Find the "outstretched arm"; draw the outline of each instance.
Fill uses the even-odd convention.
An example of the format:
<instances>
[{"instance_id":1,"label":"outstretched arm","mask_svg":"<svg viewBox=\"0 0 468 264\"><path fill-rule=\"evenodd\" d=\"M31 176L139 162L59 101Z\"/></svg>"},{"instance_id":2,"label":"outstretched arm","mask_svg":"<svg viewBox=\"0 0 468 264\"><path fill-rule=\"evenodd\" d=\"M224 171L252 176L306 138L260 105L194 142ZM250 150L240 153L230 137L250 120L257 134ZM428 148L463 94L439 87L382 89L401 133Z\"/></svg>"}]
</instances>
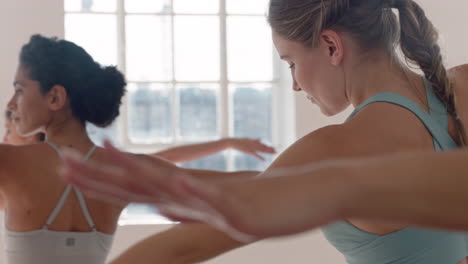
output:
<instances>
[{"instance_id":1,"label":"outstretched arm","mask_svg":"<svg viewBox=\"0 0 468 264\"><path fill-rule=\"evenodd\" d=\"M468 150L463 149L458 151L442 153L411 153L386 157L378 159L358 161L351 165L353 177L356 181L359 192L355 192L352 199L353 203L348 205L347 213L370 218L385 219L416 225L440 228L459 229L468 230L468 193L466 192L468 184Z\"/></svg>"},{"instance_id":2,"label":"outstretched arm","mask_svg":"<svg viewBox=\"0 0 468 264\"><path fill-rule=\"evenodd\" d=\"M324 161L320 163L310 164L310 160L320 158L311 152L305 158L305 150L321 149L320 157L324 159L330 155L340 158L334 150L334 139L327 142L323 140L306 140L297 143L279 157L267 171L254 179L216 183L198 180L188 173L178 173L169 180L163 176L162 170L134 160L126 159L126 156L108 146L108 150L113 157L115 165L125 170L123 174L115 173L107 176L105 170L71 160L67 160L69 166L67 176L69 180L89 191L99 189L98 196L123 198L133 200L132 195L139 194L150 202L158 203L161 211L170 217L181 221L190 220L206 222L228 233L237 239L248 238L261 238L291 234L311 229L334 220L358 217L364 219L393 221L415 225L468 230L468 218L466 186L468 186L468 167L465 163L468 159L468 151L463 151L444 153L415 153L401 154L369 159L358 159L343 161ZM153 188L146 191L137 191L124 180L129 174L141 177L143 183ZM110 185L111 189L101 189L84 181L90 175ZM336 146L343 150L343 144L339 142ZM325 131L328 138L332 131ZM326 144L326 148L320 144Z\"/></svg>"},{"instance_id":3,"label":"outstretched arm","mask_svg":"<svg viewBox=\"0 0 468 264\"><path fill-rule=\"evenodd\" d=\"M91 162L83 163L78 159L66 158L67 168L63 173L67 180L79 186L84 191L98 198L114 201L127 201L155 203L164 203L171 199L171 195L179 194L184 195L177 187L178 178L182 175L189 175L194 178L199 179L192 171L183 170L174 166L167 166L163 163L157 164L145 162L140 159L134 159L130 156L120 152L106 144L107 152L111 160L109 164L95 164ZM244 245L235 240L251 243L256 240L234 230L229 234L236 234L233 239L215 229L224 229L218 226L212 228L206 225L207 231L200 234L196 230L184 232L185 244L171 243L171 249L166 251L177 252L181 251L190 253L198 258L207 259L218 255L232 248ZM335 154L334 148L343 146L335 140L320 140L331 135L326 131L322 131L320 136L315 136L310 140L300 141L278 158L271 166L269 170L277 168L296 166L310 160L326 159ZM137 247L141 250L158 247L157 243L161 238L153 237ZM171 231L162 235L173 241L178 241L178 231ZM239 182L243 180L236 176L237 180L221 181L209 181L212 182ZM286 190L282 190L275 194L280 198ZM213 175L213 179L222 178L219 171L217 176ZM130 260L139 255L138 254L128 255ZM197 248L198 251L192 250L186 250L183 248ZM316 152L308 151L308 155L304 155L305 151L312 149ZM212 246L213 241L217 241L215 247ZM164 263L173 263L166 259ZM187 226L185 230L192 230Z\"/></svg>"},{"instance_id":4,"label":"outstretched arm","mask_svg":"<svg viewBox=\"0 0 468 264\"><path fill-rule=\"evenodd\" d=\"M466 191L468 184L468 150L442 153L414 153L400 154L370 159L325 162L320 165L300 168L294 167L287 170L269 170L264 178L257 177L249 180L214 183L200 181L183 174L170 184L158 183L160 187L159 191L171 199L171 203L162 203L160 209L167 215L178 220L193 220L207 222L239 239L239 233L260 238L291 234L314 228L334 220L358 217L373 220L383 220L430 227L468 230L468 195ZM149 176L155 172L147 170ZM144 169L137 172L144 174ZM290 175L285 178L280 175Z\"/></svg>"},{"instance_id":5,"label":"outstretched arm","mask_svg":"<svg viewBox=\"0 0 468 264\"><path fill-rule=\"evenodd\" d=\"M178 173L189 174L194 177L201 180L212 180L216 181L223 180L235 180L253 177L261 173L260 171L235 171L231 172L221 171L206 170L194 169L188 169L180 167L168 161L157 156L151 156L142 154L138 154L133 157L139 160L146 161L149 165L153 167L158 169L161 174L165 170L166 177L170 177L174 176L174 173Z\"/></svg>"},{"instance_id":6,"label":"outstretched arm","mask_svg":"<svg viewBox=\"0 0 468 264\"><path fill-rule=\"evenodd\" d=\"M187 145L172 148L152 154L153 155L158 156L175 163L186 162L202 158L209 155L231 148L253 156L264 161L264 158L258 153L263 153L272 154L276 153L275 149L260 142L261 141L247 138L225 138L220 140L203 143Z\"/></svg>"},{"instance_id":7,"label":"outstretched arm","mask_svg":"<svg viewBox=\"0 0 468 264\"><path fill-rule=\"evenodd\" d=\"M191 198L184 201L202 200L210 205L206 208L195 203L186 203L186 206L206 213L203 219L214 225L219 221L224 221L224 225L239 232L261 238L275 236L292 234L311 229L335 220L359 217L365 219L391 221L414 225L447 229L468 230L468 193L466 192L468 184L468 150L454 152L440 153L408 153L377 158L330 162L319 167L309 169L288 177L256 178L251 180L219 184L210 184L183 178L179 181L185 193ZM181 210L175 211L169 206L163 209L171 217L190 218L190 214L178 214ZM226 232L232 232L225 227Z\"/></svg>"}]
</instances>

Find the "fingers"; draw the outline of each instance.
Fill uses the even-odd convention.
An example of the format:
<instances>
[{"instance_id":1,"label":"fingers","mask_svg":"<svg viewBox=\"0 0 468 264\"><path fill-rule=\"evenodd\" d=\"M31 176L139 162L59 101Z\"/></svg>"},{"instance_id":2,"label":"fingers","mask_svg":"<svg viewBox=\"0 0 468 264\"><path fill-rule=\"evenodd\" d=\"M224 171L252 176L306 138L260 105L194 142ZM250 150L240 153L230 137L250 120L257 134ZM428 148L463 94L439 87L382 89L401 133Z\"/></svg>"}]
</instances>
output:
<instances>
[{"instance_id":1,"label":"fingers","mask_svg":"<svg viewBox=\"0 0 468 264\"><path fill-rule=\"evenodd\" d=\"M256 141L258 149L258 151L271 154L275 154L276 152L276 150L274 148L262 143L259 139L257 140Z\"/></svg>"},{"instance_id":2,"label":"fingers","mask_svg":"<svg viewBox=\"0 0 468 264\"><path fill-rule=\"evenodd\" d=\"M198 199L203 201L212 206L217 207L218 203L223 203L223 197L220 190L217 187L217 185L212 184L200 181L196 179L187 177L177 177L176 182L180 187L181 191L185 192L188 196L195 197Z\"/></svg>"},{"instance_id":3,"label":"fingers","mask_svg":"<svg viewBox=\"0 0 468 264\"><path fill-rule=\"evenodd\" d=\"M232 224L240 221L237 208L237 201L235 196L232 196L230 191L221 187L222 185L200 181L189 177L179 177L177 182L190 198L191 203L187 203L184 207L176 207L167 206L163 208L164 213L183 221L195 221L204 222L226 233L234 239L244 243L250 243L259 239L258 238L243 232Z\"/></svg>"},{"instance_id":4,"label":"fingers","mask_svg":"<svg viewBox=\"0 0 468 264\"><path fill-rule=\"evenodd\" d=\"M131 159L129 155L125 153L121 152L114 147L110 142L106 140L104 143L105 151L106 155L116 164L120 164L120 166L125 167L128 171L135 170L139 170L140 167L136 163L134 159Z\"/></svg>"},{"instance_id":5,"label":"fingers","mask_svg":"<svg viewBox=\"0 0 468 264\"><path fill-rule=\"evenodd\" d=\"M195 222L205 222L204 220L211 218L203 214L203 212L199 211L195 211L195 210L178 205L171 203L164 203L162 204L158 204L157 208L160 213L166 217L174 221L182 222L186 223Z\"/></svg>"},{"instance_id":6,"label":"fingers","mask_svg":"<svg viewBox=\"0 0 468 264\"><path fill-rule=\"evenodd\" d=\"M265 161L265 158L258 154L259 153L254 152L252 153L247 153L255 157L260 160Z\"/></svg>"},{"instance_id":7,"label":"fingers","mask_svg":"<svg viewBox=\"0 0 468 264\"><path fill-rule=\"evenodd\" d=\"M234 148L237 150L249 155L253 156L258 159L264 161L265 159L264 157L259 154L259 153L263 153L274 154L276 153L275 149L264 144L258 139L254 139L245 138L241 139L238 139L236 146Z\"/></svg>"},{"instance_id":8,"label":"fingers","mask_svg":"<svg viewBox=\"0 0 468 264\"><path fill-rule=\"evenodd\" d=\"M65 167L60 172L70 183L77 187L92 198L102 200L116 204L124 206L131 202L140 202L142 203L153 202L154 197L147 196L141 195L137 193L131 193L126 190L109 184L96 181L87 177L69 177L70 172L69 168Z\"/></svg>"},{"instance_id":9,"label":"fingers","mask_svg":"<svg viewBox=\"0 0 468 264\"><path fill-rule=\"evenodd\" d=\"M130 202L149 203L147 202L155 203L160 197L159 193L146 181L137 180L133 175L133 172L127 169L135 164L126 163L121 163L117 165L126 165L127 168L93 163L90 160L85 163L80 160L81 158L72 153L65 153L64 158L65 166L59 172L67 181L83 190L87 194L91 195L95 198L119 204L126 204ZM144 175L142 176L149 177Z\"/></svg>"},{"instance_id":10,"label":"fingers","mask_svg":"<svg viewBox=\"0 0 468 264\"><path fill-rule=\"evenodd\" d=\"M276 154L276 152L275 148L265 145L263 145L261 151L265 153L274 154Z\"/></svg>"},{"instance_id":11,"label":"fingers","mask_svg":"<svg viewBox=\"0 0 468 264\"><path fill-rule=\"evenodd\" d=\"M67 153L64 155L65 169L63 175L69 182L76 182L77 185L84 185L79 187L89 189L94 188L95 184L97 186L110 185L116 188L129 190L135 193L141 193L150 195L153 191L149 185L134 180L125 168L114 166L99 164L94 163L90 161L84 162L76 159L75 155L71 155ZM90 183L91 181L93 185L90 184L86 185L86 183Z\"/></svg>"},{"instance_id":12,"label":"fingers","mask_svg":"<svg viewBox=\"0 0 468 264\"><path fill-rule=\"evenodd\" d=\"M180 173L177 167L172 164L168 165L160 160L154 158L146 159L138 159L127 154L119 151L108 142L104 142L106 154L111 160L113 164L125 169L127 176L131 176L132 182L138 182L146 186L150 186L152 191L156 190L169 193L173 193L175 190L173 184L174 177Z\"/></svg>"},{"instance_id":13,"label":"fingers","mask_svg":"<svg viewBox=\"0 0 468 264\"><path fill-rule=\"evenodd\" d=\"M162 200L171 200L184 205L191 198L176 184L177 172L174 173L172 168L168 168L164 163L157 162L153 164L145 160L139 160L119 151L107 142L104 150L108 160L106 164L98 164L91 161L83 161L73 153L66 153L64 157L64 162L65 166L60 172L66 180L82 189L87 193L98 199L109 201L120 204L132 202L148 203L158 203ZM166 174L176 174L168 178Z\"/></svg>"}]
</instances>

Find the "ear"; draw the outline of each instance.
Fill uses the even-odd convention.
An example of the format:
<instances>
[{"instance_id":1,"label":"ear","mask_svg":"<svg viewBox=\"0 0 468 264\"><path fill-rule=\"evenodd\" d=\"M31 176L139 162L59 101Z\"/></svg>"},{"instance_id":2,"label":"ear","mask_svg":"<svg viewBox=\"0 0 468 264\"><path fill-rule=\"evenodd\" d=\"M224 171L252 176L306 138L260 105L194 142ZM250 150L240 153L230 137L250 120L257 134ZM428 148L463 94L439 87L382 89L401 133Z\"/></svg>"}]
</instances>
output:
<instances>
[{"instance_id":1,"label":"ear","mask_svg":"<svg viewBox=\"0 0 468 264\"><path fill-rule=\"evenodd\" d=\"M330 30L325 30L321 33L320 38L320 46L322 47L324 52L325 52L327 57L329 57L330 63L335 66L337 66L341 64L344 56L344 51L342 38L340 36L337 32Z\"/></svg>"},{"instance_id":2,"label":"ear","mask_svg":"<svg viewBox=\"0 0 468 264\"><path fill-rule=\"evenodd\" d=\"M66 105L68 96L65 88L61 85L54 85L49 91L47 95L48 98L47 101L50 110L56 111L61 109Z\"/></svg>"}]
</instances>

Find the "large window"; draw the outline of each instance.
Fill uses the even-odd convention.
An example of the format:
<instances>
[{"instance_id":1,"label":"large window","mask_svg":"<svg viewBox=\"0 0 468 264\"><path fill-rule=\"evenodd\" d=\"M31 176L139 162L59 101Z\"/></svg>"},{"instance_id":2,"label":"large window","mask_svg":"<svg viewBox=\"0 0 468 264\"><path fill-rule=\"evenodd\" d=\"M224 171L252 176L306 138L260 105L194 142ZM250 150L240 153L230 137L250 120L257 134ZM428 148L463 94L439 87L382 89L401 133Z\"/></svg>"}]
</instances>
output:
<instances>
[{"instance_id":1,"label":"large window","mask_svg":"<svg viewBox=\"0 0 468 264\"><path fill-rule=\"evenodd\" d=\"M273 111L279 83L274 72L275 66L270 30L265 18L267 0L65 0L65 26L66 38L84 47L99 63L116 65L125 73L129 84L120 118L109 128L101 130L89 125L90 133L98 144L105 136L121 147L134 150L143 149L159 149L182 144L212 140L227 136L261 138L264 142L278 146L281 135L274 130L280 131L280 110ZM226 152L182 165L187 167L226 170L264 169L271 160L269 156L266 162L232 151Z\"/></svg>"}]
</instances>

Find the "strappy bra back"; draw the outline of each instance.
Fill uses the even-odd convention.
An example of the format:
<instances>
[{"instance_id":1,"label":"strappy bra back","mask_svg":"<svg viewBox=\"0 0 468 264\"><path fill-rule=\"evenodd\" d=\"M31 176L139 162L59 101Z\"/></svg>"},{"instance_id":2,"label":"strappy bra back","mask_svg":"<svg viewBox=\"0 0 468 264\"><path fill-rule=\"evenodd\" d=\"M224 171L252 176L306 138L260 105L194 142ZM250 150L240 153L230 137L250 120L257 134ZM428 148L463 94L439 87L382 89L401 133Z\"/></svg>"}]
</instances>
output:
<instances>
[{"instance_id":1,"label":"strappy bra back","mask_svg":"<svg viewBox=\"0 0 468 264\"><path fill-rule=\"evenodd\" d=\"M106 234L98 231L88 209L84 196L79 189L67 184L56 206L47 219L42 229L26 232L16 232L8 230L4 225L4 247L8 264L80 264L84 263L91 264L104 264L107 257L113 241L113 235ZM60 212L72 190L76 196L83 214L90 228L91 232L69 232L53 231L49 229ZM56 151L58 155L62 158L61 150L51 142L45 142ZM84 160L88 160L95 151L96 146L93 146L84 157Z\"/></svg>"}]
</instances>

